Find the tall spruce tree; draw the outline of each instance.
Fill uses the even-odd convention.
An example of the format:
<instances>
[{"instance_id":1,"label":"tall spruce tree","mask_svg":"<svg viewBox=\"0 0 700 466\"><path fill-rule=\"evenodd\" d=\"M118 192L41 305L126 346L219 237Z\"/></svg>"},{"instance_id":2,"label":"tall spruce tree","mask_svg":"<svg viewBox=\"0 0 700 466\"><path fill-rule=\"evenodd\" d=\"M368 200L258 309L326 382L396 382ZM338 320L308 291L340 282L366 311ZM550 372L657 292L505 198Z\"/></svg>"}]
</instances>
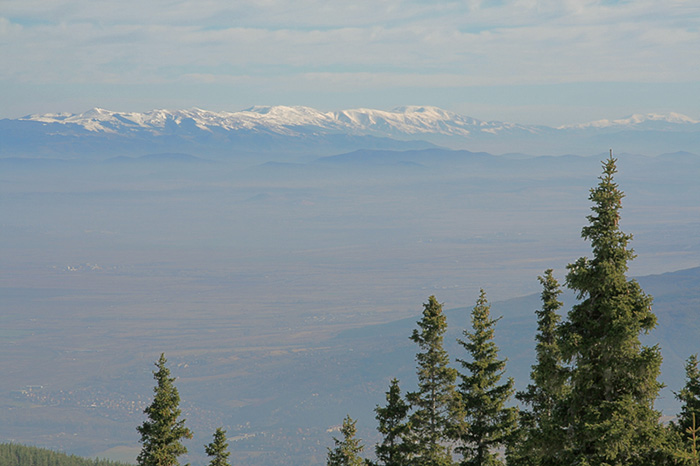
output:
<instances>
[{"instance_id":1,"label":"tall spruce tree","mask_svg":"<svg viewBox=\"0 0 700 466\"><path fill-rule=\"evenodd\" d=\"M681 411L674 424L675 429L685 437L689 428L696 428L700 423L700 372L699 363L697 355L691 355L687 360L685 365L686 381L685 385L679 392L675 393L675 397L681 402ZM694 426L693 419L693 414L695 414L696 420Z\"/></svg>"},{"instance_id":2,"label":"tall spruce tree","mask_svg":"<svg viewBox=\"0 0 700 466\"><path fill-rule=\"evenodd\" d=\"M592 214L587 217L590 223L582 229L582 238L592 241L593 259L583 257L568 266L567 286L576 292L579 302L570 311L562 329L562 350L564 358L572 364L571 389L566 400L569 418L567 427L570 446L565 464L576 465L645 466L658 464L664 436L653 404L661 386L657 381L660 370L661 358L659 348L641 346L639 335L654 328L657 321L651 309L652 298L644 293L636 281L627 279L628 262L634 258L633 251L627 247L631 237L620 230L619 225L622 194L614 180L617 161L611 156L604 164L599 184L591 190Z\"/></svg>"},{"instance_id":3,"label":"tall spruce tree","mask_svg":"<svg viewBox=\"0 0 700 466\"><path fill-rule=\"evenodd\" d=\"M219 426L214 433L212 442L205 446L205 452L211 458L209 466L230 466L228 459L230 453L228 450L228 443L226 437L226 430Z\"/></svg>"},{"instance_id":4,"label":"tall spruce tree","mask_svg":"<svg viewBox=\"0 0 700 466\"><path fill-rule=\"evenodd\" d=\"M382 442L376 445L375 452L379 463L385 466L406 466L410 461L412 445L407 437L410 431L410 425L407 420L410 407L402 398L398 379L394 378L391 382L386 398L387 404L383 407L377 406L375 410L378 423L377 431L383 436Z\"/></svg>"},{"instance_id":5,"label":"tall spruce tree","mask_svg":"<svg viewBox=\"0 0 700 466\"><path fill-rule=\"evenodd\" d=\"M700 463L700 455L698 451L698 443L700 435L700 369L697 355L691 355L687 360L685 365L686 379L685 386L674 395L681 403L681 412L671 426L676 435L675 455L681 464L696 466Z\"/></svg>"},{"instance_id":6,"label":"tall spruce tree","mask_svg":"<svg viewBox=\"0 0 700 466\"><path fill-rule=\"evenodd\" d=\"M538 329L536 337L536 361L531 370L531 382L525 390L517 393L515 397L530 409L521 409L519 439L508 453L508 465L558 466L562 464L562 452L565 439L560 428L562 401L566 395L568 372L563 364L559 341L558 326L561 318L557 311L564 305L558 298L562 291L551 268L538 278L543 288L541 295L542 309L535 311L538 321Z\"/></svg>"},{"instance_id":7,"label":"tall spruce tree","mask_svg":"<svg viewBox=\"0 0 700 466\"><path fill-rule=\"evenodd\" d=\"M411 339L418 344L422 351L416 354L417 367L418 391L406 394L413 410L410 420L411 424L411 440L415 447L412 465L419 466L444 466L452 464L452 449L448 442L456 395L454 385L457 373L455 369L449 367L449 357L443 346L443 338L447 328L446 318L442 311L442 306L434 296L430 296L428 302L424 304L423 318L417 322L419 329L414 329Z\"/></svg>"},{"instance_id":8,"label":"tall spruce tree","mask_svg":"<svg viewBox=\"0 0 700 466\"><path fill-rule=\"evenodd\" d=\"M177 388L173 384L176 378L171 378L169 369L165 366L167 361L163 353L156 364L157 370L152 372L157 383L154 389L154 401L143 412L149 417L137 430L141 435L142 450L136 459L139 466L179 466L178 457L187 453L187 448L181 443L181 439L189 439L193 437L189 429L184 426L185 419L179 419L181 412L179 405L180 399Z\"/></svg>"},{"instance_id":9,"label":"tall spruce tree","mask_svg":"<svg viewBox=\"0 0 700 466\"><path fill-rule=\"evenodd\" d=\"M364 448L360 439L356 439L356 421L350 418L350 416L346 416L340 430L343 439L333 438L335 446L333 449L328 448L327 462L327 466L363 466L366 462L361 458L360 454Z\"/></svg>"},{"instance_id":10,"label":"tall spruce tree","mask_svg":"<svg viewBox=\"0 0 700 466\"><path fill-rule=\"evenodd\" d=\"M460 415L461 425L456 431L456 440L460 445L455 449L464 456L460 464L464 466L495 466L503 464L496 449L505 446L515 433L518 416L516 407L505 407L514 392L514 381L510 378L504 383L499 383L504 375L506 364L506 359L498 359L498 348L494 341L495 325L499 319L491 319L490 306L482 289L471 315L471 332L467 330L462 331L467 340L458 339L458 343L466 350L470 358L457 360L465 372L459 372Z\"/></svg>"}]
</instances>

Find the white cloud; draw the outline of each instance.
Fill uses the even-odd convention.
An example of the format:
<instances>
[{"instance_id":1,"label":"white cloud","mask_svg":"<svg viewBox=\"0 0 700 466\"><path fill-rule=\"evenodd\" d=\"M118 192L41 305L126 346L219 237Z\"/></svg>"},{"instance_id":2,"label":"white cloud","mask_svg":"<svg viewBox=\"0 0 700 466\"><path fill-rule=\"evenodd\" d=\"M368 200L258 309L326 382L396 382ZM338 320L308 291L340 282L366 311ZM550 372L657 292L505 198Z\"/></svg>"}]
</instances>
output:
<instances>
[{"instance_id":1,"label":"white cloud","mask_svg":"<svg viewBox=\"0 0 700 466\"><path fill-rule=\"evenodd\" d=\"M341 85L381 86L402 85L425 87L602 81L659 82L700 82L700 6L691 0L617 2L585 0L508 0L497 3L477 1L457 2L347 0L242 0L237 2L168 0L101 2L90 0L4 0L0 24L0 79L6 82L124 84L167 82L231 82L252 77L298 85L316 82L318 76Z\"/></svg>"}]
</instances>

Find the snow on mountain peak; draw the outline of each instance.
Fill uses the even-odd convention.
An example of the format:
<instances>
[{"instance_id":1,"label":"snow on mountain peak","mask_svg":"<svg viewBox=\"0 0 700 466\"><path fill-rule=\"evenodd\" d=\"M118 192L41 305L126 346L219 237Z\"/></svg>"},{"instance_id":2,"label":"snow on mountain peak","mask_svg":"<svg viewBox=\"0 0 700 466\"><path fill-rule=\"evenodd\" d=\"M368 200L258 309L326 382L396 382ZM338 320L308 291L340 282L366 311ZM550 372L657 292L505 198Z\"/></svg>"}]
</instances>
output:
<instances>
[{"instance_id":1,"label":"snow on mountain peak","mask_svg":"<svg viewBox=\"0 0 700 466\"><path fill-rule=\"evenodd\" d=\"M99 118L107 116L111 116L111 112L102 108L96 107L95 107L82 114L85 117L95 118Z\"/></svg>"},{"instance_id":2,"label":"snow on mountain peak","mask_svg":"<svg viewBox=\"0 0 700 466\"><path fill-rule=\"evenodd\" d=\"M243 120L254 120L265 125L270 126L287 127L291 126L322 125L330 120L329 115L312 108L303 106L255 106L243 111L230 114Z\"/></svg>"},{"instance_id":3,"label":"snow on mountain peak","mask_svg":"<svg viewBox=\"0 0 700 466\"><path fill-rule=\"evenodd\" d=\"M391 111L394 113L407 114L420 114L430 118L443 119L453 118L458 115L452 112L447 111L438 107L430 106L402 106L396 108Z\"/></svg>"},{"instance_id":4,"label":"snow on mountain peak","mask_svg":"<svg viewBox=\"0 0 700 466\"><path fill-rule=\"evenodd\" d=\"M680 113L671 112L667 114L658 114L654 113L642 114L633 114L623 118L611 120L607 119L603 119L581 124L569 125L562 126L557 129L581 129L594 128L599 129L617 127L634 127L647 124L664 123L675 125L698 124L700 122Z\"/></svg>"},{"instance_id":5,"label":"snow on mountain peak","mask_svg":"<svg viewBox=\"0 0 700 466\"><path fill-rule=\"evenodd\" d=\"M153 131L159 131L165 128L169 120L180 126L187 120L193 122L196 127L208 131L215 127L231 130L241 129L270 131L282 134L293 134L303 127L314 131L333 132L348 132L353 134L398 135L409 135L430 133L468 136L474 127L484 123L473 119L455 114L436 107L412 106L399 108L389 111L362 108L330 112L323 112L306 106L256 106L237 112L214 112L198 109L169 111L160 109L142 113L113 112L100 108L94 108L81 114L61 115L33 115L24 118L35 121L79 125L90 131L113 132L119 128L127 130L147 129Z\"/></svg>"},{"instance_id":6,"label":"snow on mountain peak","mask_svg":"<svg viewBox=\"0 0 700 466\"><path fill-rule=\"evenodd\" d=\"M251 112L261 114L285 115L292 114L315 114L322 113L317 110L313 108L305 106L281 106L254 106L250 108L243 111L244 112Z\"/></svg>"},{"instance_id":7,"label":"snow on mountain peak","mask_svg":"<svg viewBox=\"0 0 700 466\"><path fill-rule=\"evenodd\" d=\"M306 134L342 133L356 135L371 135L381 137L410 138L436 136L451 136L470 138L478 134L493 136L513 132L539 134L548 128L491 121L483 121L431 106L403 106L389 111L363 108L359 108L330 112L324 112L306 106L256 106L237 112L214 112L196 108L185 110L172 110L158 109L142 113L115 112L100 108L94 108L80 114L56 114L30 115L21 119L53 124L75 125L91 132L128 133L143 131L159 134L171 132L181 128L186 131L199 130L207 132L241 130L291 136ZM663 114L635 114L621 119L609 120L605 119L578 125L561 126L556 130L591 130L642 129L665 130L680 128L692 128L700 122L678 113Z\"/></svg>"},{"instance_id":8,"label":"snow on mountain peak","mask_svg":"<svg viewBox=\"0 0 700 466\"><path fill-rule=\"evenodd\" d=\"M368 130L373 130L392 133L402 133L410 135L432 133L436 134L468 136L481 122L477 120L452 113L436 107L408 106L395 108L391 111L374 110L361 108L334 112L334 118L340 122L351 126L355 131Z\"/></svg>"}]
</instances>

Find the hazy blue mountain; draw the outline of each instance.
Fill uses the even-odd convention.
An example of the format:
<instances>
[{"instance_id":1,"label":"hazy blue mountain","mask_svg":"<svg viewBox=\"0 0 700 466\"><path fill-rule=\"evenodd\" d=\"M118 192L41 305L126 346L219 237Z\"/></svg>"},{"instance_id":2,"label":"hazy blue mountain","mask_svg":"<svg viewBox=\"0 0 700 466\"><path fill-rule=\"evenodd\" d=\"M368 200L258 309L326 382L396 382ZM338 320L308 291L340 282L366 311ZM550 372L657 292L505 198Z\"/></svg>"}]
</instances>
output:
<instances>
[{"instance_id":1,"label":"hazy blue mountain","mask_svg":"<svg viewBox=\"0 0 700 466\"><path fill-rule=\"evenodd\" d=\"M109 163L126 163L133 162L138 163L169 164L188 164L211 163L211 161L189 154L183 153L158 153L156 154L149 154L137 157L129 157L121 156L108 159L104 162Z\"/></svg>"},{"instance_id":2,"label":"hazy blue mountain","mask_svg":"<svg viewBox=\"0 0 700 466\"><path fill-rule=\"evenodd\" d=\"M658 319L657 327L648 335L643 337L643 343L649 345L660 344L664 358L661 380L667 385L656 405L668 415L674 415L678 409L678 403L671 392L680 390L684 383L684 364L687 357L700 351L700 267L637 278L646 293L654 297L653 309ZM536 317L534 311L541 308L539 293L494 303L491 312L495 317L504 316L497 325L496 341L503 355L508 357L507 374L515 378L517 387L522 388L529 383L530 366L534 363L534 337L536 330ZM339 334L335 340L365 353L367 357L377 350L376 361L370 365L382 367L382 371L391 371L392 366L399 377L408 382L413 379L413 344L407 341L420 316L413 317L385 324L349 330ZM469 324L471 307L446 310L449 327L445 340L451 355L458 356L460 350L455 341ZM564 317L567 311L575 302L575 297L568 291L562 296L565 304L561 312Z\"/></svg>"}]
</instances>

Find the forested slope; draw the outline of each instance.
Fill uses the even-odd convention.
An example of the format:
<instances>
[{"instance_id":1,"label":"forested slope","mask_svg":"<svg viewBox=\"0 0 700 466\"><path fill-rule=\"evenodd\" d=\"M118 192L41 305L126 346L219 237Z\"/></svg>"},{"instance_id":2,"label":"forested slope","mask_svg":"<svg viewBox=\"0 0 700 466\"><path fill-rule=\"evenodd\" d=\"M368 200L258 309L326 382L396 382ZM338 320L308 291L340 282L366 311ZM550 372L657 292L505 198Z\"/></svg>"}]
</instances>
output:
<instances>
[{"instance_id":1,"label":"forested slope","mask_svg":"<svg viewBox=\"0 0 700 466\"><path fill-rule=\"evenodd\" d=\"M127 464L99 459L88 459L40 448L10 443L2 443L0 446L0 466L124 466Z\"/></svg>"}]
</instances>

